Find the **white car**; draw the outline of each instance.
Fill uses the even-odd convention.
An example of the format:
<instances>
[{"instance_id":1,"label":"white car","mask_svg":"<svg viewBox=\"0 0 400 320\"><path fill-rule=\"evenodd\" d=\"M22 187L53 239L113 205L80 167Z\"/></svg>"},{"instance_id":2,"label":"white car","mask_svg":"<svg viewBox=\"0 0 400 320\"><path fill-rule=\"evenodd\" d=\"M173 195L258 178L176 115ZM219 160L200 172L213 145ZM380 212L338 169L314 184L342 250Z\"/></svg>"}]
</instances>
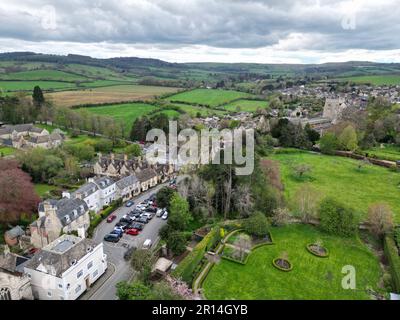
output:
<instances>
[{"instance_id":1,"label":"white car","mask_svg":"<svg viewBox=\"0 0 400 320\"><path fill-rule=\"evenodd\" d=\"M168 218L168 212L167 211L162 215L162 219L164 220L167 220Z\"/></svg>"},{"instance_id":2,"label":"white car","mask_svg":"<svg viewBox=\"0 0 400 320\"><path fill-rule=\"evenodd\" d=\"M144 243L143 244L143 249L148 249L150 248L152 244L152 240L150 239L146 239Z\"/></svg>"},{"instance_id":3,"label":"white car","mask_svg":"<svg viewBox=\"0 0 400 320\"><path fill-rule=\"evenodd\" d=\"M164 211L164 210L160 208L158 209L157 210L156 215L157 217L161 217L163 215Z\"/></svg>"}]
</instances>

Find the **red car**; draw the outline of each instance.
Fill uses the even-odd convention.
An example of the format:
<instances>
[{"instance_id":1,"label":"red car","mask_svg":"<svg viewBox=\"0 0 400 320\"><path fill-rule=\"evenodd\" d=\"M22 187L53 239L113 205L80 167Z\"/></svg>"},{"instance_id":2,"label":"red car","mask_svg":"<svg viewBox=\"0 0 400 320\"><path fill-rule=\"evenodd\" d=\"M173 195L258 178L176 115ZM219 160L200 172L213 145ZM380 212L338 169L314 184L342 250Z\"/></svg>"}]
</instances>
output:
<instances>
[{"instance_id":1,"label":"red car","mask_svg":"<svg viewBox=\"0 0 400 320\"><path fill-rule=\"evenodd\" d=\"M113 214L107 217L107 222L110 223L112 222L117 218L115 214Z\"/></svg>"},{"instance_id":2,"label":"red car","mask_svg":"<svg viewBox=\"0 0 400 320\"><path fill-rule=\"evenodd\" d=\"M139 234L139 230L135 229L127 229L126 231L126 235L127 234L135 236Z\"/></svg>"}]
</instances>

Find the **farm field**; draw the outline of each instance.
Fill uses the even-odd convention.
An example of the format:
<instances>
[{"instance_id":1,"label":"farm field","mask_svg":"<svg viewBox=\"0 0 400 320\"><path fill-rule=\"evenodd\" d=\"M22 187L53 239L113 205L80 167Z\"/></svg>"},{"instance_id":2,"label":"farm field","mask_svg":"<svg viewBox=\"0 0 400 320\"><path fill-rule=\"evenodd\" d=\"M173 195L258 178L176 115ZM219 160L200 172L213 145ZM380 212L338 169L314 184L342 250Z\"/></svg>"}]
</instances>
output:
<instances>
[{"instance_id":1,"label":"farm field","mask_svg":"<svg viewBox=\"0 0 400 320\"><path fill-rule=\"evenodd\" d=\"M109 116L124 124L126 129L127 127L129 131L133 123L137 118L145 115L157 109L157 107L149 104L141 103L130 103L126 104L122 104L110 105L94 107L84 108L80 110L87 110L88 112L104 116Z\"/></svg>"},{"instance_id":2,"label":"farm field","mask_svg":"<svg viewBox=\"0 0 400 320\"><path fill-rule=\"evenodd\" d=\"M67 82L82 81L88 81L88 78L74 74L56 70L33 70L31 71L27 71L19 72L4 74L0 74L0 79L5 80L23 80L27 81L38 80L46 80Z\"/></svg>"},{"instance_id":3,"label":"farm field","mask_svg":"<svg viewBox=\"0 0 400 320\"><path fill-rule=\"evenodd\" d=\"M291 299L298 300L314 299L329 300L366 300L372 298L365 290L370 287L377 291L381 273L379 262L372 252L357 238L351 238L345 239L334 236L328 235L309 225L290 225L285 227L272 228L271 231L275 244L259 247L250 254L247 264L243 265L222 259L220 263L214 265L203 284L204 293L207 299L215 300L219 299L268 300L287 300ZM343 278L342 269L346 265L353 265L357 271L357 290L343 290L341 283ZM307 251L306 246L320 239L329 251L329 257L325 258L316 257ZM284 272L277 269L272 265L272 260L278 257L285 251L289 259L293 266L293 270L289 272Z\"/></svg>"},{"instance_id":4,"label":"farm field","mask_svg":"<svg viewBox=\"0 0 400 320\"><path fill-rule=\"evenodd\" d=\"M70 107L79 105L92 104L113 103L125 101L144 100L148 100L163 94L176 92L180 89L176 88L152 86L130 85L114 85L116 86L111 86L92 89L88 89L50 93L45 96L50 99L58 106Z\"/></svg>"},{"instance_id":5,"label":"farm field","mask_svg":"<svg viewBox=\"0 0 400 320\"><path fill-rule=\"evenodd\" d=\"M194 106L178 103L174 103L171 105L178 107L183 111L193 117L197 116L198 113L202 116L218 115L222 115L227 114L227 112L222 110L213 109L204 107Z\"/></svg>"},{"instance_id":6,"label":"farm field","mask_svg":"<svg viewBox=\"0 0 400 320\"><path fill-rule=\"evenodd\" d=\"M249 100L242 99L244 100L239 100L235 101L223 106L224 109L228 111L232 111L234 112L238 111L253 112L257 111L257 109L267 109L269 105L267 101Z\"/></svg>"},{"instance_id":7,"label":"farm field","mask_svg":"<svg viewBox=\"0 0 400 320\"><path fill-rule=\"evenodd\" d=\"M33 91L34 86L39 86L43 90L48 90L67 89L71 89L76 87L75 83L62 82L56 81L0 81L0 91L6 92L27 91Z\"/></svg>"},{"instance_id":8,"label":"farm field","mask_svg":"<svg viewBox=\"0 0 400 320\"><path fill-rule=\"evenodd\" d=\"M380 159L392 161L399 161L400 159L400 147L398 147L390 145L384 145L384 147L383 148L377 147L367 150L363 151L364 153L368 153L369 155Z\"/></svg>"},{"instance_id":9,"label":"farm field","mask_svg":"<svg viewBox=\"0 0 400 320\"><path fill-rule=\"evenodd\" d=\"M336 80L353 82L358 84L363 83L369 83L373 85L399 85L400 83L400 75L371 75L367 76L356 76L352 77L340 78L336 79Z\"/></svg>"},{"instance_id":10,"label":"farm field","mask_svg":"<svg viewBox=\"0 0 400 320\"><path fill-rule=\"evenodd\" d=\"M228 103L236 99L248 97L249 95L245 93L241 92L228 90L208 89L195 89L187 92L179 93L168 98L169 101L174 102L181 102L197 104L206 105L213 107Z\"/></svg>"},{"instance_id":11,"label":"farm field","mask_svg":"<svg viewBox=\"0 0 400 320\"><path fill-rule=\"evenodd\" d=\"M287 150L287 153L276 153L268 158L279 161L282 180L285 188L285 197L290 202L297 190L302 188L307 182L316 189L321 198L328 196L336 199L345 204L350 204L355 211L360 214L362 219L366 217L369 206L374 203L381 202L387 203L392 208L396 222L400 222L400 173L381 167L373 165L368 165L358 170L358 161L348 158L316 154L294 150ZM306 164L311 167L311 171L300 178L293 171L293 167L300 164Z\"/></svg>"}]
</instances>

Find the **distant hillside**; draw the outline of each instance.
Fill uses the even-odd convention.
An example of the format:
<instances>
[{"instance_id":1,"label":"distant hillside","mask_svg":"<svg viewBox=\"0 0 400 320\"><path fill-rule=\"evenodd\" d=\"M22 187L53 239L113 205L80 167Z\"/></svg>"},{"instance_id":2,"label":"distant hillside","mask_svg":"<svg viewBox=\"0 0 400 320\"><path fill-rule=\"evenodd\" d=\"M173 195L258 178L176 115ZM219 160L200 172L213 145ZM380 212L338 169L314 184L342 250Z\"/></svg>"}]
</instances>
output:
<instances>
[{"instance_id":1,"label":"distant hillside","mask_svg":"<svg viewBox=\"0 0 400 320\"><path fill-rule=\"evenodd\" d=\"M106 59L100 59L87 56L71 54L67 55L59 55L41 54L30 52L0 53L0 81L33 81L54 81L87 83L87 86L92 87L115 84L103 81L127 81L133 83L179 87L192 87L201 84L217 84L222 81L251 82L261 79L270 79L275 82L281 77L286 78L308 78L313 81L318 80L343 78L377 76L385 75L400 76L400 63L389 64L368 62L359 62L355 61L342 63L311 64L307 65L295 64L265 64L243 63L171 63L156 59L151 59L132 57L118 57ZM23 85L8 82L0 85L6 91L18 90ZM49 89L64 89L65 85L44 85ZM30 87L31 83L27 83L26 87Z\"/></svg>"}]
</instances>

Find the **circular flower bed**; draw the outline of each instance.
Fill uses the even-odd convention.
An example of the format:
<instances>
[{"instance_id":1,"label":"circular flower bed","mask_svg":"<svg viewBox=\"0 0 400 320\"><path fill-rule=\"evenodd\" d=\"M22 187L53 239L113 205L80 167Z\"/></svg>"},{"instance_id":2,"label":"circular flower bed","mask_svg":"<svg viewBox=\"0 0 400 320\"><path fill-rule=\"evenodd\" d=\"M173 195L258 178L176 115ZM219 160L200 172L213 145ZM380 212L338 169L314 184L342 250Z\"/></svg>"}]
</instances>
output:
<instances>
[{"instance_id":1,"label":"circular flower bed","mask_svg":"<svg viewBox=\"0 0 400 320\"><path fill-rule=\"evenodd\" d=\"M292 264L288 261L288 260L280 258L277 258L273 260L273 265L278 269L282 271L283 271L287 272L292 270L293 268Z\"/></svg>"},{"instance_id":2,"label":"circular flower bed","mask_svg":"<svg viewBox=\"0 0 400 320\"><path fill-rule=\"evenodd\" d=\"M307 245L307 250L312 254L319 257L328 257L329 255L328 249L324 247L314 243L312 244Z\"/></svg>"}]
</instances>

